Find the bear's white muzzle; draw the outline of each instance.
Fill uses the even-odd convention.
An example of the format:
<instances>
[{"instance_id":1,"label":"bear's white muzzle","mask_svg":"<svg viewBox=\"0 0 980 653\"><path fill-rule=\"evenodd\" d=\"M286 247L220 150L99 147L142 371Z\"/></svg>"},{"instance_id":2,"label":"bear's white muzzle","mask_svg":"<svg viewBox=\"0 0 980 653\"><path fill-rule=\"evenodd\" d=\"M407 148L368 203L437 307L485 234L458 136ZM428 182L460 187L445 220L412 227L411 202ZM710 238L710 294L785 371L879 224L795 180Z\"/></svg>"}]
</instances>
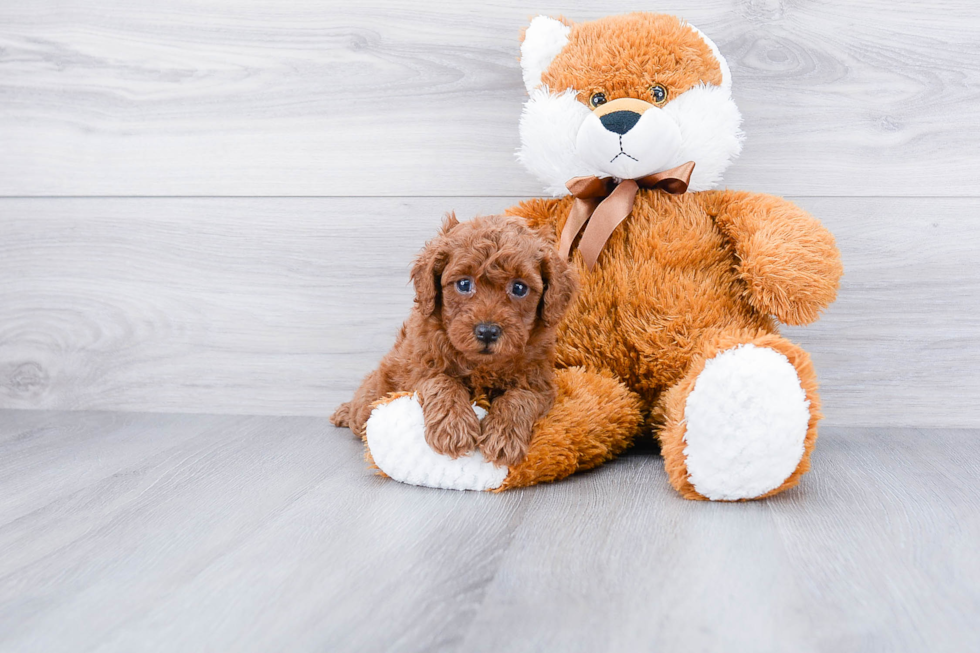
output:
<instances>
[{"instance_id":1,"label":"bear's white muzzle","mask_svg":"<svg viewBox=\"0 0 980 653\"><path fill-rule=\"evenodd\" d=\"M576 141L577 154L584 162L611 176L622 179L634 179L664 170L675 159L681 145L681 133L675 120L663 110L647 103L623 97L603 105L584 120L579 129Z\"/></svg>"}]
</instances>

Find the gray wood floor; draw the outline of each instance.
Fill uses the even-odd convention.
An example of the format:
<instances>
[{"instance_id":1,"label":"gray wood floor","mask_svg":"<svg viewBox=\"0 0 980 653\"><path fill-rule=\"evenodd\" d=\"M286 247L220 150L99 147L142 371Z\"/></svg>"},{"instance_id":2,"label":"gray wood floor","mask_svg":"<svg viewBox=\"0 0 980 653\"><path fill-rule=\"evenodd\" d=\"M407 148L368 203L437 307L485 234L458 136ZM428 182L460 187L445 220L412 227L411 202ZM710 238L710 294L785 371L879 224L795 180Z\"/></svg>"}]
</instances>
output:
<instances>
[{"instance_id":1,"label":"gray wood floor","mask_svg":"<svg viewBox=\"0 0 980 653\"><path fill-rule=\"evenodd\" d=\"M799 487L767 502L709 505L682 501L669 489L656 452L643 448L599 470L556 484L496 495L421 489L373 476L362 461L360 444L321 417L251 417L93 412L4 411L0 413L0 651L755 651L975 651L980 649L980 505L980 434L975 430L825 428L814 458L814 470Z\"/></svg>"}]
</instances>

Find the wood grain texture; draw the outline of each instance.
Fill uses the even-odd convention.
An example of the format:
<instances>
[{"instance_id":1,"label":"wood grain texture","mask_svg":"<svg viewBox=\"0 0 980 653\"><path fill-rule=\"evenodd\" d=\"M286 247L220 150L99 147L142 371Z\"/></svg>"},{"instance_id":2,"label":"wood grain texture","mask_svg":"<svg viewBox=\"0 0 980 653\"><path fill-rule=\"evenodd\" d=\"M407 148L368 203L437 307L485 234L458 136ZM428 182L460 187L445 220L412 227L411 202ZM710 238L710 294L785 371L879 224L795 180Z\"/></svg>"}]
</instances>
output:
<instances>
[{"instance_id":1,"label":"wood grain texture","mask_svg":"<svg viewBox=\"0 0 980 653\"><path fill-rule=\"evenodd\" d=\"M555 484L494 495L422 489L373 476L363 462L359 443L321 418L242 417L2 411L0 417L0 647L5 651L461 651L635 651L639 650L812 651L969 651L980 647L980 567L974 546L980 534L980 493L974 481L980 469L980 434L976 430L826 429L803 485L764 503L708 504L683 501L670 490L658 455L640 449L605 467ZM61 484L31 483L37 478L64 478Z\"/></svg>"},{"instance_id":2,"label":"wood grain texture","mask_svg":"<svg viewBox=\"0 0 980 653\"><path fill-rule=\"evenodd\" d=\"M326 415L350 394L392 344L396 330L410 310L412 295L407 272L412 257L434 232L444 210L455 208L462 217L504 210L515 198L371 199L88 199L0 200L0 346L0 407L254 414ZM980 426L980 341L980 273L974 261L980 241L974 225L980 199L798 199L837 235L847 270L838 302L813 326L784 330L812 353L821 379L827 424L874 426Z\"/></svg>"},{"instance_id":3,"label":"wood grain texture","mask_svg":"<svg viewBox=\"0 0 980 653\"><path fill-rule=\"evenodd\" d=\"M542 190L513 160L523 93L517 60L520 31L534 13L561 14L585 21L610 13L652 9L648 1L623 0L614 6L576 0L529 5L518 2L323 2L319 0L190 0L153 4L113 0L91 3L39 0L0 6L0 196L197 195L530 196ZM748 139L743 156L725 178L728 185L788 195L902 196L975 196L980 194L980 123L975 118L980 95L980 18L973 0L899 4L884 0L795 3L778 0L674 0L655 9L684 16L714 38L731 64Z\"/></svg>"}]
</instances>

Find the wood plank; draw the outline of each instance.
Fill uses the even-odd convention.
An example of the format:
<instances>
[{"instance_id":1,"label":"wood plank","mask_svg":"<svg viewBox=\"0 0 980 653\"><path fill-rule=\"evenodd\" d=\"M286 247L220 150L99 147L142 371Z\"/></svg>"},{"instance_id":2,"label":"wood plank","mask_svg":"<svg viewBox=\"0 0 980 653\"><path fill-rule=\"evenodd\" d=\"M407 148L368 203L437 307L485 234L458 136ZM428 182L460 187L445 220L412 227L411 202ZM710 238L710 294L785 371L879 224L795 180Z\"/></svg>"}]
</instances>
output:
<instances>
[{"instance_id":1,"label":"wood plank","mask_svg":"<svg viewBox=\"0 0 980 653\"><path fill-rule=\"evenodd\" d=\"M97 4L41 0L3 5L0 14L0 196L250 195L529 196L542 189L514 160L523 91L517 60L520 31L533 11L523 2L422 3L387 0L326 4L313 0L186 0L155 5L108 0ZM980 194L980 125L974 113L980 94L980 17L972 0L898 4L884 0L801 3L674 0L656 8L684 16L711 35L731 63L748 139L742 158L727 175L726 184L787 195L974 196ZM583 0L568 0L557 5L540 5L538 10L586 21L610 11ZM650 10L649 1L618 2L617 11Z\"/></svg>"},{"instance_id":2,"label":"wood plank","mask_svg":"<svg viewBox=\"0 0 980 653\"><path fill-rule=\"evenodd\" d=\"M548 489L550 501L532 504L514 536L462 649L525 651L556 650L623 651L649 650L760 651L925 650L948 651L973 650L980 642L976 616L980 610L980 566L972 543L980 533L976 475L977 432L826 428L814 457L814 468L799 488L762 503L691 505L667 491L660 460L627 457L613 482L608 478L571 477L561 489ZM565 491L588 502L589 508L557 497Z\"/></svg>"},{"instance_id":3,"label":"wood plank","mask_svg":"<svg viewBox=\"0 0 980 653\"><path fill-rule=\"evenodd\" d=\"M783 334L810 350L820 379L827 423L844 426L879 426L966 427L980 424L980 406L971 398L980 395L980 271L973 263L979 242L973 217L980 206L976 200L886 199L835 200L828 198L795 198L805 208L821 219L835 235L844 261L845 273L838 299L818 322L806 327L784 327Z\"/></svg>"},{"instance_id":4,"label":"wood plank","mask_svg":"<svg viewBox=\"0 0 980 653\"><path fill-rule=\"evenodd\" d=\"M411 488L374 476L363 461L360 442L320 418L223 418L223 425L199 416L128 416L130 447L143 447L144 457L118 458L115 473L102 476L104 462L97 451L68 445L75 464L92 482L81 487L41 488L21 500L38 507L25 514L20 501L0 506L0 643L2 650L142 650L152 645L171 650L278 650L286 641L290 650L376 650L380 642L394 638L446 637L465 627L521 513L521 495L468 494ZM115 446L116 415L91 412L74 431L81 441L104 439L103 449ZM0 479L24 462L1 458ZM50 453L41 445L29 462L49 460ZM381 632L375 627L378 614L387 615ZM106 437L100 438L99 420L105 420ZM372 647L357 647L366 639Z\"/></svg>"},{"instance_id":5,"label":"wood plank","mask_svg":"<svg viewBox=\"0 0 980 653\"><path fill-rule=\"evenodd\" d=\"M33 411L7 411L4 416L10 423L4 425L4 431L19 434L14 438L0 442L0 456L7 462L2 478L4 492L0 500L0 509L8 521L13 521L30 512L45 511L61 526L67 526L64 517L66 506L51 504L51 495L65 496L98 483L121 483L125 485L136 480L132 476L124 478L115 476L120 468L132 466L153 454L164 456L218 421L226 428L233 427L236 420L225 417L198 416L191 423L191 428L184 428L185 421L163 413L157 420L149 421L133 413L44 413L52 418L29 430L17 428L17 424L29 420L38 423L38 418L32 416ZM39 542L29 550L31 555L38 555L43 548ZM78 465L80 459L93 461L92 465Z\"/></svg>"},{"instance_id":6,"label":"wood plank","mask_svg":"<svg viewBox=\"0 0 980 653\"><path fill-rule=\"evenodd\" d=\"M0 415L0 443L20 428L50 429L50 435L25 440L21 458L0 456L0 497L7 496L7 478L20 478L48 460L55 471L71 460L80 482L61 487L47 485L0 503L0 646L5 651L151 650L564 651L690 650L763 651L966 651L980 646L980 561L974 551L980 532L980 430L827 428L814 455L814 469L799 487L764 503L712 504L684 501L672 493L656 453L640 449L595 471L554 484L496 495L422 489L376 477L364 466L359 443L321 418L22 412L15 428L4 410ZM129 433L129 454L104 459ZM65 441L64 450L52 458L50 438Z\"/></svg>"},{"instance_id":7,"label":"wood plank","mask_svg":"<svg viewBox=\"0 0 980 653\"><path fill-rule=\"evenodd\" d=\"M504 210L515 198L374 199L92 199L0 200L0 317L0 407L222 413L326 415L351 392L392 343L395 331L410 309L412 296L407 273L411 258L435 229L445 209L456 208L462 216ZM847 270L839 300L815 326L785 330L812 353L821 379L827 425L980 426L980 344L980 272L973 262L979 244L973 217L980 209L980 199L798 199L837 234Z\"/></svg>"}]
</instances>

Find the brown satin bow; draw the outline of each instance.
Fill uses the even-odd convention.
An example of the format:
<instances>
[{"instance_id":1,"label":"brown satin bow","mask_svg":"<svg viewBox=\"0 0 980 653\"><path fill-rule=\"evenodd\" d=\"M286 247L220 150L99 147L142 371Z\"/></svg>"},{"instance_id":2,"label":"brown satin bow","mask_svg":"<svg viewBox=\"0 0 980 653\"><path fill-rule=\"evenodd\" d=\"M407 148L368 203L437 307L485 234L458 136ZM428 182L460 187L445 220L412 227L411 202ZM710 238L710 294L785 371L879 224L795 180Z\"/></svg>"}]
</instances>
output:
<instances>
[{"instance_id":1,"label":"brown satin bow","mask_svg":"<svg viewBox=\"0 0 980 653\"><path fill-rule=\"evenodd\" d=\"M575 200L561 234L559 250L561 256L567 257L576 237L588 221L578 247L589 270L593 268L602 249L614 230L630 213L639 188L652 189L661 189L671 194L682 194L686 192L696 163L690 161L675 168L636 179L626 179L617 184L612 178L578 177L569 180L566 186Z\"/></svg>"}]
</instances>

